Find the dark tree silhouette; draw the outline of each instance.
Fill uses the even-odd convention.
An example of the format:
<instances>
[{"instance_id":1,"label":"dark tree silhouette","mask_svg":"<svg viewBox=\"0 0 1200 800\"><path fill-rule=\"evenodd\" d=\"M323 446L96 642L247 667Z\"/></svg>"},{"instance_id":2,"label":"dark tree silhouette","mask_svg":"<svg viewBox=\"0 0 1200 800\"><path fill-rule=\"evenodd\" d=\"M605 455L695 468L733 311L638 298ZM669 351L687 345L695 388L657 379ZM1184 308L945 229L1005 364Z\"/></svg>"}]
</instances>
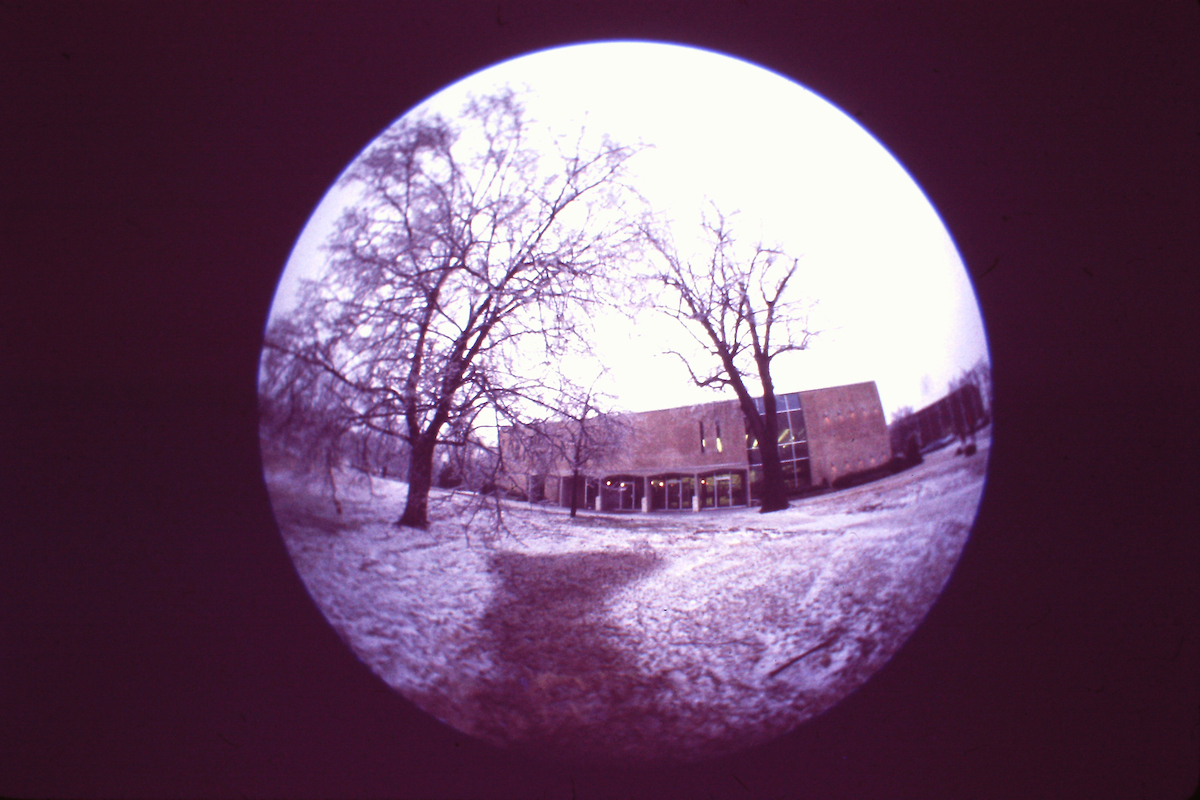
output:
<instances>
[{"instance_id":1,"label":"dark tree silhouette","mask_svg":"<svg viewBox=\"0 0 1200 800\"><path fill-rule=\"evenodd\" d=\"M962 370L959 375L951 380L948 385L948 393L956 390L965 385L971 384L976 386L980 391L985 410L990 413L992 408L992 374L990 362L985 358L980 357L971 368Z\"/></svg>"},{"instance_id":2,"label":"dark tree silhouette","mask_svg":"<svg viewBox=\"0 0 1200 800\"><path fill-rule=\"evenodd\" d=\"M408 500L398 525L426 527L435 447L468 444L480 411L508 392L521 358L533 363L553 361L573 338L572 316L586 303L605 267L619 261L636 232L621 212L622 168L637 149L581 133L571 141L539 135L514 91L471 99L455 122L427 112L408 115L382 134L348 170L341 188L357 193L326 245L328 269L318 282L311 282L296 314L269 328L266 349L304 364L332 399L324 407L344 427L364 427L404 440L409 451Z\"/></svg>"},{"instance_id":3,"label":"dark tree silhouette","mask_svg":"<svg viewBox=\"0 0 1200 800\"><path fill-rule=\"evenodd\" d=\"M544 386L539 396L531 398L531 404L550 413L546 418L527 421L516 427L512 435L519 438L524 464L546 472L564 468L570 471L570 517L577 516L579 492L586 468L618 453L628 428L619 415L610 413L612 398L597 390L595 381L587 386L558 375L552 384Z\"/></svg>"},{"instance_id":4,"label":"dark tree silhouette","mask_svg":"<svg viewBox=\"0 0 1200 800\"><path fill-rule=\"evenodd\" d=\"M652 283L668 291L656 295L653 303L683 325L703 352L703 367L697 357L674 350L670 351L681 358L696 386L734 390L744 415L748 432L759 444L762 457L763 482L760 511L767 513L789 507L778 450L777 410L770 362L780 354L806 349L814 332L808 331L807 304L792 299L788 288L798 269L799 260L760 242L742 254L736 245L729 219L714 208L712 216L702 219L702 228L712 247L707 260L696 262L681 256L668 233L643 227L643 234L662 262L652 273ZM755 379L760 383L764 409L760 414L747 382Z\"/></svg>"}]
</instances>

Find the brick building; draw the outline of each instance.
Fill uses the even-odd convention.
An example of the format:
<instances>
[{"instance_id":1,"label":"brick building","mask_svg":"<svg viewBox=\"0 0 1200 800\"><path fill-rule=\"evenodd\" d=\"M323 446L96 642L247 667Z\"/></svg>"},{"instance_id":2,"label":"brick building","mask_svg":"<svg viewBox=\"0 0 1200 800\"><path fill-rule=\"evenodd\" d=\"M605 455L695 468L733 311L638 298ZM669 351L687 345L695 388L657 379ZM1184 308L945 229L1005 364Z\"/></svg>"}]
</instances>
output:
<instances>
[{"instance_id":1,"label":"brick building","mask_svg":"<svg viewBox=\"0 0 1200 800\"><path fill-rule=\"evenodd\" d=\"M747 434L744 418L737 399L615 416L606 448L582 466L578 481L562 455L549 455L525 434L511 429L501 439L512 487L535 500L548 500L568 507L573 487L579 506L601 510L690 510L750 505L757 501L761 480L761 457L758 443ZM887 426L874 382L777 395L779 451L789 493L797 493L885 465L891 456ZM554 435L569 439L579 428L566 422L553 424ZM570 446L554 449L558 453L570 452Z\"/></svg>"},{"instance_id":2,"label":"brick building","mask_svg":"<svg viewBox=\"0 0 1200 800\"><path fill-rule=\"evenodd\" d=\"M946 396L910 415L895 421L889 431L892 451L897 455L906 455L911 451L926 452L944 445L956 438L966 438L990 422L984 406L981 390L975 385L968 383L951 392Z\"/></svg>"}]
</instances>

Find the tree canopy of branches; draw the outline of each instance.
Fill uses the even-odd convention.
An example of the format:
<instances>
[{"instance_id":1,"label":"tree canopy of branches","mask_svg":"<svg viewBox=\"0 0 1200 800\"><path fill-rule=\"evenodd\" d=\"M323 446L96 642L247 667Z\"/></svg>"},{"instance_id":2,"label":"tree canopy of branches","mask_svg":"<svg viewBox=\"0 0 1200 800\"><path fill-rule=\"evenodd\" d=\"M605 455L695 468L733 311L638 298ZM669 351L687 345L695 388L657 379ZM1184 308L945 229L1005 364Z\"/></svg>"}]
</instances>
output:
<instances>
[{"instance_id":1,"label":"tree canopy of branches","mask_svg":"<svg viewBox=\"0 0 1200 800\"><path fill-rule=\"evenodd\" d=\"M734 390L744 415L749 434L759 443L762 461L761 511L765 513L789 507L778 449L777 409L770 363L780 354L806 349L813 334L807 329L809 304L793 299L789 289L799 267L799 259L759 242L746 250L738 247L729 218L714 208L712 216L706 216L700 223L710 248L706 259L694 261L681 255L669 235L660 231L643 229L646 240L662 260L652 273L652 281L667 291L656 299L657 306L682 324L704 355L699 357L676 350L669 351L680 357L697 386ZM756 379L762 389L763 413L759 411L747 382Z\"/></svg>"},{"instance_id":2,"label":"tree canopy of branches","mask_svg":"<svg viewBox=\"0 0 1200 800\"><path fill-rule=\"evenodd\" d=\"M585 385L559 375L553 383L547 385L535 404L550 413L547 418L527 421L515 432L520 438L525 462L536 470L545 473L563 466L570 470L570 517L577 516L579 495L584 478L584 469L618 453L628 428L619 415L610 413L611 398L596 389L595 384Z\"/></svg>"},{"instance_id":3,"label":"tree canopy of branches","mask_svg":"<svg viewBox=\"0 0 1200 800\"><path fill-rule=\"evenodd\" d=\"M286 350L270 346L273 339L282 340L294 337L301 328L299 320L285 319L274 323L264 351L260 368L259 401L260 431L264 460L285 458L303 474L319 469L339 514L341 509L337 498L335 472L344 454L350 415L346 415L341 396L322 372L306 361L292 357Z\"/></svg>"},{"instance_id":4,"label":"tree canopy of branches","mask_svg":"<svg viewBox=\"0 0 1200 800\"><path fill-rule=\"evenodd\" d=\"M990 412L992 408L992 377L991 366L987 358L979 358L971 368L962 370L959 375L949 382L948 391L952 392L968 384L972 384L979 388L986 410Z\"/></svg>"},{"instance_id":5,"label":"tree canopy of branches","mask_svg":"<svg viewBox=\"0 0 1200 800\"><path fill-rule=\"evenodd\" d=\"M515 92L504 90L470 100L455 122L431 113L409 114L381 135L344 175L342 188L357 192L326 244L327 272L308 284L295 314L271 326L265 346L308 377L308 395L335 427L368 429L403 440L409 448L408 499L398 525L426 527L436 446L465 446L482 408L498 403L522 381L523 363L551 363L572 339L572 320L606 266L619 259L637 231L621 214L622 170L636 150L601 137L591 141L583 130L571 141L540 135Z\"/></svg>"}]
</instances>

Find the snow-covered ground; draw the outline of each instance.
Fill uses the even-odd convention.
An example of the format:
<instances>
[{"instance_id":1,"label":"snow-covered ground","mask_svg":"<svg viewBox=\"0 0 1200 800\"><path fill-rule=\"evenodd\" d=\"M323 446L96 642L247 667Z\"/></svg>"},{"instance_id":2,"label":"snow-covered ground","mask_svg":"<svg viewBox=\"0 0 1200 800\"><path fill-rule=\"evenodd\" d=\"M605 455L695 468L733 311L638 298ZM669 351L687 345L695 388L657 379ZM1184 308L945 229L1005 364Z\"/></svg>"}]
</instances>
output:
<instances>
[{"instance_id":1,"label":"snow-covered ground","mask_svg":"<svg viewBox=\"0 0 1200 800\"><path fill-rule=\"evenodd\" d=\"M584 513L574 520L558 509L506 502L502 508L503 530L496 530L494 513L475 510L470 496L435 492L428 531L395 527L407 489L403 483L378 479L341 487L343 513L338 515L327 495L284 473L267 475L277 518L297 569L324 615L364 662L411 701L459 730L500 745L533 748L581 758L694 759L736 750L775 737L840 701L888 660L920 622L948 580L968 536L983 490L988 451L986 438L975 456L955 456L953 447L931 454L915 469L860 487L794 502L789 510L763 516L753 509L623 515Z\"/></svg>"}]
</instances>

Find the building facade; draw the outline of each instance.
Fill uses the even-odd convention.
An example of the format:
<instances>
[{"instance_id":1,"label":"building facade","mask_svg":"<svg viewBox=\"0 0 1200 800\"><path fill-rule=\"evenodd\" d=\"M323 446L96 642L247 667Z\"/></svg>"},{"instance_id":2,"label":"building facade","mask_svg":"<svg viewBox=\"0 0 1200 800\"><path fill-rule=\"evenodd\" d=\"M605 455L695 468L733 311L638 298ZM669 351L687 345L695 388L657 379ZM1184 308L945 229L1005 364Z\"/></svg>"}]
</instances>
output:
<instances>
[{"instance_id":1,"label":"building facade","mask_svg":"<svg viewBox=\"0 0 1200 800\"><path fill-rule=\"evenodd\" d=\"M889 428L892 452L897 455L909 455L913 452L923 453L937 448L956 438L966 438L987 424L989 419L983 404L982 393L976 385L967 383L939 400L906 417L895 421Z\"/></svg>"},{"instance_id":2,"label":"building facade","mask_svg":"<svg viewBox=\"0 0 1200 800\"><path fill-rule=\"evenodd\" d=\"M546 500L569 507L574 492L577 506L609 511L693 510L752 505L757 501L761 484L761 447L747 432L744 417L737 399L615 416L617 424L611 425L608 445L574 470L562 454L572 452L570 444L548 450L530 439L527 433L509 429L500 441L512 488L534 500ZM777 395L778 448L789 494L799 493L813 487L830 485L838 478L883 467L891 457L888 430L874 381L850 385ZM553 435L562 439L581 434L578 422L553 423Z\"/></svg>"}]
</instances>

